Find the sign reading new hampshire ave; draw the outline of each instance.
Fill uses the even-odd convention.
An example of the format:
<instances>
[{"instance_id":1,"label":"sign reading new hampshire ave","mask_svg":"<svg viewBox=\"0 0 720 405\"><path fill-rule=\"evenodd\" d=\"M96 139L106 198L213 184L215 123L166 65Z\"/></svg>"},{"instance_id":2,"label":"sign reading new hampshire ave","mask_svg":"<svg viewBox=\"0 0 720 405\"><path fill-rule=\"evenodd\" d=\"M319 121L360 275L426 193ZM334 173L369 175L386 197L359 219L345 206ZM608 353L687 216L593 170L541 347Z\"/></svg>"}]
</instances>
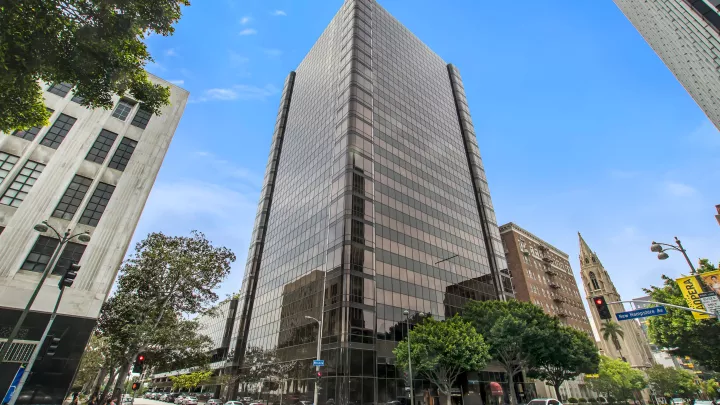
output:
<instances>
[{"instance_id":1,"label":"sign reading new hampshire ave","mask_svg":"<svg viewBox=\"0 0 720 405\"><path fill-rule=\"evenodd\" d=\"M323 367L325 364L324 360L313 360L313 366L316 367Z\"/></svg>"},{"instance_id":2,"label":"sign reading new hampshire ave","mask_svg":"<svg viewBox=\"0 0 720 405\"><path fill-rule=\"evenodd\" d=\"M659 306L655 307L647 308L631 311L617 313L616 316L619 321L624 320L647 317L663 315L667 315L667 309L663 306Z\"/></svg>"}]
</instances>

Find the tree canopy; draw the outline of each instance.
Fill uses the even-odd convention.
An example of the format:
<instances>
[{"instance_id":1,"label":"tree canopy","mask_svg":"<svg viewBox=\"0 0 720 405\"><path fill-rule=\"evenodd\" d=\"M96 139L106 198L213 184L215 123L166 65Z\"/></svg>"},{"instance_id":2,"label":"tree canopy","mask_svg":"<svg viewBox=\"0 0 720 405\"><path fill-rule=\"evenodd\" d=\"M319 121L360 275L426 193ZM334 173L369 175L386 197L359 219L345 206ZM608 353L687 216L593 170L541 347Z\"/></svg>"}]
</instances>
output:
<instances>
[{"instance_id":1,"label":"tree canopy","mask_svg":"<svg viewBox=\"0 0 720 405\"><path fill-rule=\"evenodd\" d=\"M545 335L536 340L537 346L533 351L532 367L528 375L549 382L555 389L557 399L561 401L560 387L562 383L583 373L598 373L600 357L598 350L593 341L584 333L567 326L560 325L556 328L543 331Z\"/></svg>"},{"instance_id":2,"label":"tree canopy","mask_svg":"<svg viewBox=\"0 0 720 405\"><path fill-rule=\"evenodd\" d=\"M481 336L470 323L457 316L441 322L430 318L426 318L409 332L410 346L410 354L408 354L408 339L402 340L394 350L397 365L404 369L408 369L408 358L412 363L413 372L423 375L437 387L439 392L446 396L448 405L452 404L450 391L457 378L462 372L482 369L490 358L488 351L488 347Z\"/></svg>"},{"instance_id":3,"label":"tree canopy","mask_svg":"<svg viewBox=\"0 0 720 405\"><path fill-rule=\"evenodd\" d=\"M209 381L213 374L213 371L209 370L203 370L199 371L196 371L186 374L175 376L171 376L169 377L173 384L173 389L192 389L204 383Z\"/></svg>"},{"instance_id":4,"label":"tree canopy","mask_svg":"<svg viewBox=\"0 0 720 405\"><path fill-rule=\"evenodd\" d=\"M633 399L635 392L644 389L647 385L644 374L640 371L632 368L628 363L622 360L601 356L598 377L590 380L594 391L605 394L609 397L613 397L620 400Z\"/></svg>"},{"instance_id":5,"label":"tree canopy","mask_svg":"<svg viewBox=\"0 0 720 405\"><path fill-rule=\"evenodd\" d=\"M210 339L199 333L199 324L185 316L206 312L218 297L213 291L228 274L235 255L226 247L216 247L201 233L193 231L190 237L174 237L152 232L145 240L138 243L134 253L121 267L117 291L103 306L98 323L98 332L109 341L109 353L115 367L120 367L126 372L120 372L115 387L122 387L129 369L138 353L146 354L146 367L153 367L157 370L185 368L206 364L209 359Z\"/></svg>"},{"instance_id":6,"label":"tree canopy","mask_svg":"<svg viewBox=\"0 0 720 405\"><path fill-rule=\"evenodd\" d=\"M700 388L694 381L693 375L686 371L674 368L667 368L661 365L654 365L646 371L648 379L648 386L656 395L671 398L675 397L684 398L695 398Z\"/></svg>"},{"instance_id":7,"label":"tree canopy","mask_svg":"<svg viewBox=\"0 0 720 405\"><path fill-rule=\"evenodd\" d=\"M671 354L679 356L689 356L701 365L720 373L720 351L716 348L720 347L720 322L715 318L696 320L691 312L670 307L667 307L668 315L648 318L648 328L650 339L657 345L665 349ZM687 304L678 285L673 279L663 275L663 285L658 287L653 286L644 291L655 301L687 307ZM706 259L702 259L697 270L700 273L716 270L715 266Z\"/></svg>"},{"instance_id":8,"label":"tree canopy","mask_svg":"<svg viewBox=\"0 0 720 405\"><path fill-rule=\"evenodd\" d=\"M489 346L489 352L492 358L503 365L510 381L514 381L515 376L531 366L538 349L549 336L545 331L558 329L559 320L548 315L539 307L527 302L513 300L509 301L472 301L467 304L463 312L463 318L471 323ZM517 401L514 384L510 383L509 390L511 404L516 405Z\"/></svg>"},{"instance_id":9,"label":"tree canopy","mask_svg":"<svg viewBox=\"0 0 720 405\"><path fill-rule=\"evenodd\" d=\"M144 105L145 109L158 114L161 106L169 103L169 88L151 83L144 68L147 63L153 61L143 41L151 34L172 35L174 31L173 25L180 19L182 6L189 6L189 0L24 0L2 2L0 8L0 131L9 132L13 130L46 125L49 114L45 107L39 80L49 83L69 83L76 86L75 94L83 99L82 104L92 108L111 108L113 94L129 94Z\"/></svg>"}]
</instances>

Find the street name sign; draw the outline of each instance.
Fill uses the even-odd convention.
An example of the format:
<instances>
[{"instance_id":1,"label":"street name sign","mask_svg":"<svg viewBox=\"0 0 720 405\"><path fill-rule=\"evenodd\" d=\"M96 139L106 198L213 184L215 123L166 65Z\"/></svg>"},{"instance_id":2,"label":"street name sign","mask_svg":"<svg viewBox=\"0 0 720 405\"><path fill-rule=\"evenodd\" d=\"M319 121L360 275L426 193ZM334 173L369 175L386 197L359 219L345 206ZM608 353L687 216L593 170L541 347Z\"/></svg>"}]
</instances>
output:
<instances>
[{"instance_id":1,"label":"street name sign","mask_svg":"<svg viewBox=\"0 0 720 405\"><path fill-rule=\"evenodd\" d=\"M619 321L624 320L647 317L663 315L667 315L667 309L663 306L656 306L658 307L645 308L632 311L617 313L616 316Z\"/></svg>"},{"instance_id":2,"label":"street name sign","mask_svg":"<svg viewBox=\"0 0 720 405\"><path fill-rule=\"evenodd\" d=\"M715 292L707 292L699 294L699 298L701 301L707 312L715 313L716 315L720 313L720 300Z\"/></svg>"},{"instance_id":3,"label":"street name sign","mask_svg":"<svg viewBox=\"0 0 720 405\"><path fill-rule=\"evenodd\" d=\"M316 367L323 367L325 364L324 360L313 360L313 366Z\"/></svg>"}]
</instances>

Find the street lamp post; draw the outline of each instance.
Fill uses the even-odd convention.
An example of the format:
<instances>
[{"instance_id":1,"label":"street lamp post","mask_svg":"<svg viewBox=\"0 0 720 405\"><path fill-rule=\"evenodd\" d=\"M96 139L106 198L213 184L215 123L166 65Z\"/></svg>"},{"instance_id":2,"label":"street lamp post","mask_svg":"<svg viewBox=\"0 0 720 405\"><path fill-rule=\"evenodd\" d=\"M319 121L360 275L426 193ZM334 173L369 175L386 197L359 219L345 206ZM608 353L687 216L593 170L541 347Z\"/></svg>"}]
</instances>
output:
<instances>
[{"instance_id":1,"label":"street lamp post","mask_svg":"<svg viewBox=\"0 0 720 405\"><path fill-rule=\"evenodd\" d=\"M318 323L317 350L316 348L316 360L319 360L321 356L321 352L322 326L322 321L310 316L305 315L305 318L313 320ZM319 398L319 390L320 382L316 375L316 379L313 405L317 405ZM319 372L320 368L319 366L316 366L316 373Z\"/></svg>"},{"instance_id":2,"label":"street lamp post","mask_svg":"<svg viewBox=\"0 0 720 405\"><path fill-rule=\"evenodd\" d=\"M410 405L414 405L414 396L413 379L412 366L411 355L411 351L410 344L411 346L410 333L410 326L409 322L410 314L409 310L404 310L403 313L406 317L406 322L408 345L407 343L408 349L408 381L410 393ZM422 311L417 314L421 317L425 315Z\"/></svg>"},{"instance_id":3,"label":"street lamp post","mask_svg":"<svg viewBox=\"0 0 720 405\"><path fill-rule=\"evenodd\" d=\"M50 260L46 266L38 283L23 312L14 327L9 337L0 350L0 363L4 362L6 356L13 342L17 336L21 327L41 289L45 281L54 268L58 260L60 253L69 241L77 237L80 242L89 242L90 238L89 232L84 232L71 235L71 231L69 229L62 235L46 221L34 226L35 230L42 233L50 229L57 235L59 242Z\"/></svg>"},{"instance_id":4,"label":"street lamp post","mask_svg":"<svg viewBox=\"0 0 720 405\"><path fill-rule=\"evenodd\" d=\"M671 250L675 250L681 252L688 264L691 269L691 274L697 274L696 270L688 256L686 251L682 245L680 240L675 236L675 244L660 243L653 241L650 248L652 252L658 253L657 257L660 260L666 260L669 256L665 251Z\"/></svg>"}]
</instances>

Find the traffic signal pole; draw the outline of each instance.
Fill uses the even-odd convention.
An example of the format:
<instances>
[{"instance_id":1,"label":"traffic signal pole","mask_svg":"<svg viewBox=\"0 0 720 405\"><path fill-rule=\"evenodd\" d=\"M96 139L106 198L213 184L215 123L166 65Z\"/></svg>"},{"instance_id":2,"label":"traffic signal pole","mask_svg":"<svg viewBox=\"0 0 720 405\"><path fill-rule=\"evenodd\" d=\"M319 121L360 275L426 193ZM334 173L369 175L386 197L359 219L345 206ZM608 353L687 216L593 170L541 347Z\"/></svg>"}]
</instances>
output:
<instances>
[{"instance_id":1,"label":"traffic signal pole","mask_svg":"<svg viewBox=\"0 0 720 405\"><path fill-rule=\"evenodd\" d=\"M19 396L26 381L32 370L34 364L41 351L44 347L44 342L48 335L56 316L59 305L64 292L64 288L60 288L60 290L53 312L41 338L35 349L17 386L8 404L11 405L15 405L16 401Z\"/></svg>"}]
</instances>

